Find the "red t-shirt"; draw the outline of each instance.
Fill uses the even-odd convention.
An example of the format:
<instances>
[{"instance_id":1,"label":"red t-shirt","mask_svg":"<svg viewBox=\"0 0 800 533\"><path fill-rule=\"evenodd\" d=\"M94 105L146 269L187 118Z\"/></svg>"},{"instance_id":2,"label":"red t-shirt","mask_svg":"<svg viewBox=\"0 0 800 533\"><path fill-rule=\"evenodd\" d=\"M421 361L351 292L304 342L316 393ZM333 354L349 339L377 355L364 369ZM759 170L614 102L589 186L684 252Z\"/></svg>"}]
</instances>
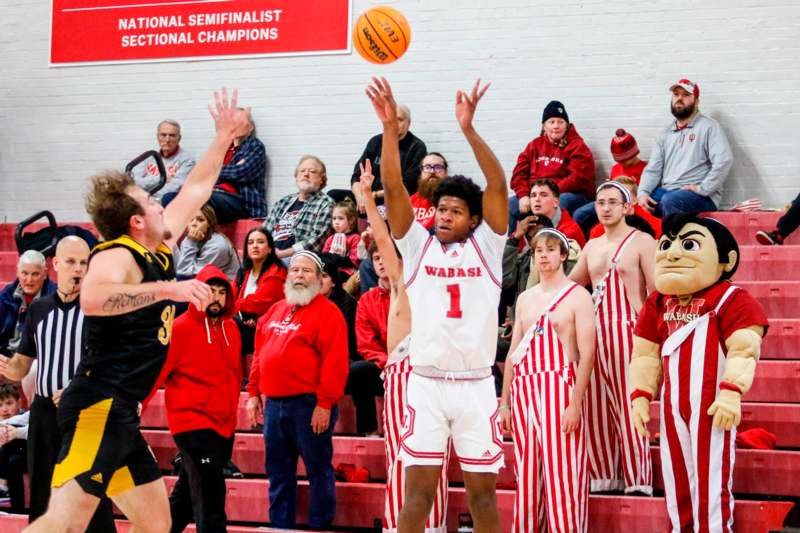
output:
<instances>
[{"instance_id":1,"label":"red t-shirt","mask_svg":"<svg viewBox=\"0 0 800 533\"><path fill-rule=\"evenodd\" d=\"M575 240L582 249L586 242L583 232L578 224L574 221L566 210L561 209L561 217L558 224L557 229L570 239Z\"/></svg>"},{"instance_id":2,"label":"red t-shirt","mask_svg":"<svg viewBox=\"0 0 800 533\"><path fill-rule=\"evenodd\" d=\"M673 333L687 323L713 310L732 283L726 281L721 281L695 294L687 306L681 306L677 297L663 295L655 291L648 296L638 317L634 331L635 335L660 345ZM726 339L735 331L756 325L767 328L769 324L763 306L746 291L740 288L730 296L720 310L718 321L721 339Z\"/></svg>"},{"instance_id":3,"label":"red t-shirt","mask_svg":"<svg viewBox=\"0 0 800 533\"><path fill-rule=\"evenodd\" d=\"M418 193L414 193L410 198L415 218L415 220L422 224L428 231L434 226L435 220L435 208L429 200L423 197Z\"/></svg>"},{"instance_id":4,"label":"red t-shirt","mask_svg":"<svg viewBox=\"0 0 800 533\"><path fill-rule=\"evenodd\" d=\"M643 171L647 165L648 161L640 160L639 162L628 167L623 167L621 163L617 163L613 165L610 171L610 180L613 180L618 177L623 175L633 177L638 185L639 184Z\"/></svg>"}]
</instances>

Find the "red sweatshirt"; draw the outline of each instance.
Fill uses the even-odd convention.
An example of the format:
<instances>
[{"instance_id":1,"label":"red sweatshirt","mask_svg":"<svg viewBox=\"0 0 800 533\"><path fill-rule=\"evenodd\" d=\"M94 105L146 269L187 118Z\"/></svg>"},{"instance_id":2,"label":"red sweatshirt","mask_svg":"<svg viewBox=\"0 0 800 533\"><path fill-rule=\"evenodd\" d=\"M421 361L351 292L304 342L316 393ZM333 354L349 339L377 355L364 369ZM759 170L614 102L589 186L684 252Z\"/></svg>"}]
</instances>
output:
<instances>
[{"instance_id":1,"label":"red sweatshirt","mask_svg":"<svg viewBox=\"0 0 800 533\"><path fill-rule=\"evenodd\" d=\"M284 299L275 304L268 313L260 319L256 328L255 347L247 391L251 397L263 394L269 397L282 397L303 394L316 394L318 406L329 409L342 397L348 374L349 366L347 325L341 312L336 305L323 295L318 295L307 305L298 307L292 314L293 306Z\"/></svg>"},{"instance_id":2,"label":"red sweatshirt","mask_svg":"<svg viewBox=\"0 0 800 533\"><path fill-rule=\"evenodd\" d=\"M213 265L207 265L197 274L197 279L204 282L212 278L218 278L228 285L228 296L222 316L215 323L191 304L188 311L174 321L167 359L158 382L165 385L165 402L169 428L172 434L202 429L211 429L227 438L234 433L237 422L238 405L243 374L241 363L241 342L239 330L232 318L235 308L232 286L223 272Z\"/></svg>"},{"instance_id":3,"label":"red sweatshirt","mask_svg":"<svg viewBox=\"0 0 800 533\"><path fill-rule=\"evenodd\" d=\"M251 276L252 270L245 271L241 286L238 287L237 298L236 302L238 311L246 314L254 315L259 317L268 312L273 305L284 297L284 285L287 274L287 270L276 265L271 265L258 279L256 291L248 296L243 296L250 274Z\"/></svg>"},{"instance_id":4,"label":"red sweatshirt","mask_svg":"<svg viewBox=\"0 0 800 533\"><path fill-rule=\"evenodd\" d=\"M381 370L385 366L387 359L387 332L390 301L390 290L379 287L375 287L362 295L358 302L355 326L358 349L359 354L366 360L374 362Z\"/></svg>"},{"instance_id":5,"label":"red sweatshirt","mask_svg":"<svg viewBox=\"0 0 800 533\"><path fill-rule=\"evenodd\" d=\"M344 256L350 259L353 266L358 267L360 263L358 256L358 246L361 239L360 234L356 233L350 233L345 235L346 245L346 252ZM332 253L331 249L336 232L327 238L323 247L323 253Z\"/></svg>"},{"instance_id":6,"label":"red sweatshirt","mask_svg":"<svg viewBox=\"0 0 800 533\"><path fill-rule=\"evenodd\" d=\"M510 186L518 198L529 196L531 184L536 179L549 178L556 182L561 193L570 192L582 194L592 200L595 196L595 170L594 161L591 151L577 132L574 125L570 124L566 134L567 144L563 149L553 144L543 134L532 140L520 154L512 175Z\"/></svg>"},{"instance_id":7,"label":"red sweatshirt","mask_svg":"<svg viewBox=\"0 0 800 533\"><path fill-rule=\"evenodd\" d=\"M566 210L560 208L561 217L556 229L561 232L570 239L575 240L582 249L586 242L585 237L580 227L569 214Z\"/></svg>"},{"instance_id":8,"label":"red sweatshirt","mask_svg":"<svg viewBox=\"0 0 800 533\"><path fill-rule=\"evenodd\" d=\"M621 163L616 163L611 167L609 179L613 180L617 177L625 175L634 178L638 186L642 174L649 161L641 160L639 162L628 167L623 167Z\"/></svg>"},{"instance_id":9,"label":"red sweatshirt","mask_svg":"<svg viewBox=\"0 0 800 533\"><path fill-rule=\"evenodd\" d=\"M426 229L430 230L435 225L435 214L436 210L432 203L426 198L422 196L417 192L410 197L410 199L414 213L415 219L423 225Z\"/></svg>"}]
</instances>

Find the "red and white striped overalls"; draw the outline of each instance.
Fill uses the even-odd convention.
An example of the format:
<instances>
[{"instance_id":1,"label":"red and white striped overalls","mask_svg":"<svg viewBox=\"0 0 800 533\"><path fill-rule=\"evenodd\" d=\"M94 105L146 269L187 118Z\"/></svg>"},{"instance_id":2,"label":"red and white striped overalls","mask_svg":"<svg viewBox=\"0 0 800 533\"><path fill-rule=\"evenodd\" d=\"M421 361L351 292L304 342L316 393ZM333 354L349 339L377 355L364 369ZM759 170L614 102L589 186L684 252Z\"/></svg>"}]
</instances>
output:
<instances>
[{"instance_id":1,"label":"red and white striped overalls","mask_svg":"<svg viewBox=\"0 0 800 533\"><path fill-rule=\"evenodd\" d=\"M397 531L399 514L402 507L405 488L405 479L402 461L398 460L403 426L407 409L406 390L411 368L408 353L410 337L406 337L394 350L383 373L384 385L384 406L383 419L385 436L384 440L387 469L385 508L383 531L392 533ZM426 533L446 533L448 490L447 467L449 456L449 448L447 449L434 503L426 524Z\"/></svg>"},{"instance_id":2,"label":"red and white striped overalls","mask_svg":"<svg viewBox=\"0 0 800 533\"><path fill-rule=\"evenodd\" d=\"M660 421L660 456L666 501L673 533L682 533L688 531L730 533L733 529L734 499L732 493L736 428L726 431L715 428L707 411L715 400L724 371L726 358L716 317L727 299L739 288L731 285L726 291L713 311L695 319L674 332L664 342L661 349L664 373Z\"/></svg>"},{"instance_id":3,"label":"red and white striped overalls","mask_svg":"<svg viewBox=\"0 0 800 533\"><path fill-rule=\"evenodd\" d=\"M623 479L626 492L637 491L652 494L652 468L649 441L636 432L629 406L630 391L627 380L627 373L633 345L633 329L636 319L636 313L628 299L622 277L617 269L617 265L626 247L633 239L637 231L633 230L623 239L611 260L611 267L595 288L593 295L595 306L595 323L597 335L597 347L594 369L587 394L588 421L587 426L587 442L591 483L591 490L596 491L621 489Z\"/></svg>"},{"instance_id":4,"label":"red and white striped overalls","mask_svg":"<svg viewBox=\"0 0 800 533\"><path fill-rule=\"evenodd\" d=\"M561 428L563 413L568 406L575 381L577 363L570 361L548 316L578 284L571 283L557 294L547 309L526 334L512 358L514 376L510 396L517 485L512 532L587 532L588 506L588 474L583 422L573 433L564 433ZM585 407L581 407L584 421L586 416Z\"/></svg>"}]
</instances>

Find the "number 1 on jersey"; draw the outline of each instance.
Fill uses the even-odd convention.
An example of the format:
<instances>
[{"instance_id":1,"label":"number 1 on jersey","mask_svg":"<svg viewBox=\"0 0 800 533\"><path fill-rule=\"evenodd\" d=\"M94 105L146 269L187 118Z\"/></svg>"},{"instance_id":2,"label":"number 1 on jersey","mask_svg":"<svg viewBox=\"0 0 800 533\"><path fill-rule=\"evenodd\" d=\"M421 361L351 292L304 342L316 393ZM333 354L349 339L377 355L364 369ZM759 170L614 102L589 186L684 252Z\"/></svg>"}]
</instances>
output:
<instances>
[{"instance_id":1,"label":"number 1 on jersey","mask_svg":"<svg viewBox=\"0 0 800 533\"><path fill-rule=\"evenodd\" d=\"M446 314L447 318L462 318L462 311L460 305L460 286L457 284L451 284L446 286L446 288L450 296L450 308Z\"/></svg>"}]
</instances>

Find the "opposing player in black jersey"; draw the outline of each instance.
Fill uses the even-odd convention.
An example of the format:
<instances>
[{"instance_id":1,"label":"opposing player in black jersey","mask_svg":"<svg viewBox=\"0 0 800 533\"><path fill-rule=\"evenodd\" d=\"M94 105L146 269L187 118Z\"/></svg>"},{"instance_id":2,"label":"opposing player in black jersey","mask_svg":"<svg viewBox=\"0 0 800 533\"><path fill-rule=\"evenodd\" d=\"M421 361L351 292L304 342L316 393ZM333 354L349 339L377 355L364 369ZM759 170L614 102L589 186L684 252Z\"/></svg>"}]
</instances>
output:
<instances>
[{"instance_id":1,"label":"opposing player in black jersey","mask_svg":"<svg viewBox=\"0 0 800 533\"><path fill-rule=\"evenodd\" d=\"M84 530L102 494L107 494L129 519L137 532L165 532L170 530L170 514L165 485L161 479L159 468L139 430L139 408L153 387L165 361L175 310L173 302L189 302L203 311L210 300L210 287L196 280L176 282L170 246L184 230L193 215L208 199L233 139L247 135L252 128L248 110L238 109L236 90L229 102L226 90L215 94L215 105L210 108L217 134L206 155L193 169L176 198L165 209L123 172L106 172L92 177L86 205L93 222L106 241L94 249L83 285L81 306L86 316L87 339L84 354L75 377L62 396L57 417L64 441L52 479L53 491L47 512L25 531L59 532Z\"/></svg>"}]
</instances>

